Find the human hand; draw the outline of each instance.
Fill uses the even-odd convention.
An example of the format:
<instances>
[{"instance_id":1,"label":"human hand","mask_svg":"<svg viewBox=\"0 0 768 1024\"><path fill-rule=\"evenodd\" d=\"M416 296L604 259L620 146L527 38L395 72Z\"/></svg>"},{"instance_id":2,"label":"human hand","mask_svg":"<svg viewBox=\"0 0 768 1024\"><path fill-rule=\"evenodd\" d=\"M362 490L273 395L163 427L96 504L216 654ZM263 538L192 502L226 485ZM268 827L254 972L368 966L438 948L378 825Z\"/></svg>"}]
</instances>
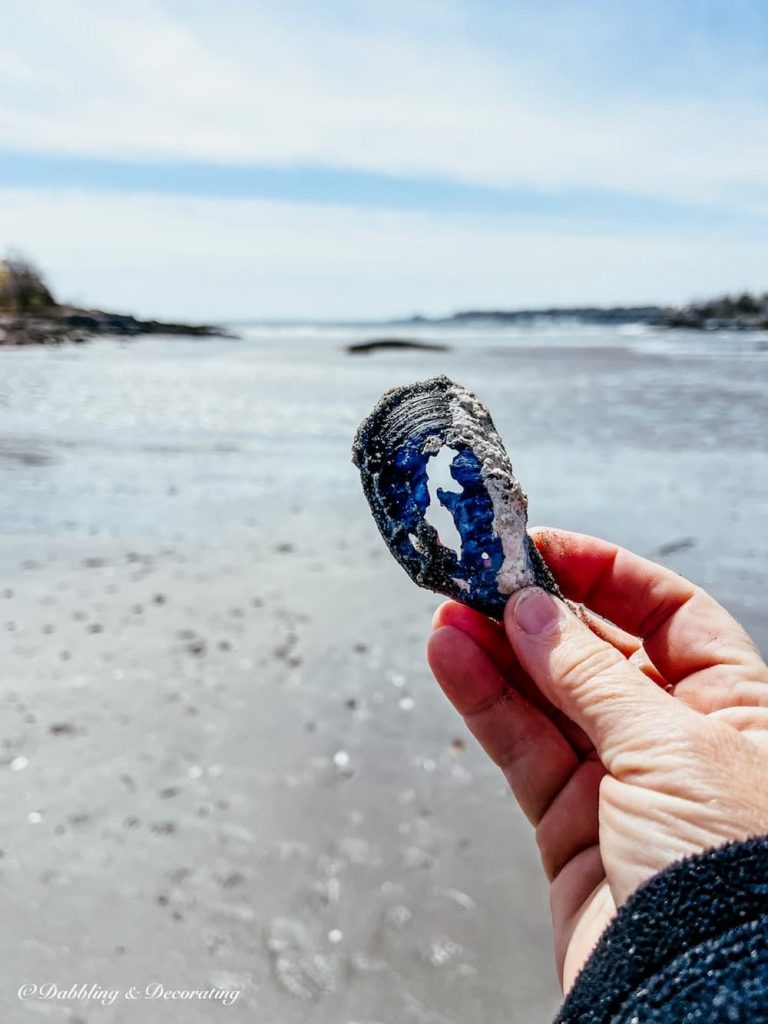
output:
<instances>
[{"instance_id":1,"label":"human hand","mask_svg":"<svg viewBox=\"0 0 768 1024\"><path fill-rule=\"evenodd\" d=\"M557 966L566 993L616 911L645 880L681 858L732 841L768 833L768 668L746 632L714 599L673 572L602 540L562 531L541 530L532 535L566 597L585 606L590 629L566 604L533 587L511 597L503 626L460 604L446 602L436 613L428 649L429 664L442 687L492 760L501 767L515 796L533 826L550 888Z\"/></svg>"}]
</instances>

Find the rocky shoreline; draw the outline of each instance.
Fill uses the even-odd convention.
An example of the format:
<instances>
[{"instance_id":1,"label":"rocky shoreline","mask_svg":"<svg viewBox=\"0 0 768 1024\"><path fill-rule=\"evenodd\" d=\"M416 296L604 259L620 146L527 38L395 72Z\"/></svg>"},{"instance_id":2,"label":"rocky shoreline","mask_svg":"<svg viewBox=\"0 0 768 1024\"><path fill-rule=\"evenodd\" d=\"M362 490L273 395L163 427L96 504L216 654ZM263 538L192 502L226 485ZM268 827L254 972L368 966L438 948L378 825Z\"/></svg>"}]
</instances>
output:
<instances>
[{"instance_id":1,"label":"rocky shoreline","mask_svg":"<svg viewBox=\"0 0 768 1024\"><path fill-rule=\"evenodd\" d=\"M768 331L768 293L760 298L746 295L735 298L728 297L681 307L644 306L640 307L557 307L534 310L464 310L444 318L426 318L418 316L397 323L402 325L433 324L437 326L466 323L523 324L546 320L601 325L640 324L661 329L750 331ZM151 335L197 337L238 337L233 332L219 325L179 323L140 319L132 315L62 306L56 306L49 310L30 313L0 313L0 346L16 346L82 344L100 336L128 338ZM430 348L445 350L447 346L403 339L379 338L345 346L349 354L363 354L387 348Z\"/></svg>"},{"instance_id":2,"label":"rocky shoreline","mask_svg":"<svg viewBox=\"0 0 768 1024\"><path fill-rule=\"evenodd\" d=\"M625 307L555 307L535 309L503 310L470 310L458 312L449 317L432 319L416 316L405 322L411 324L433 324L440 325L463 323L525 324L544 319L600 325L619 325L638 324L665 329L756 331L768 331L768 293L758 295L744 294L734 297L728 296L678 307L669 307L653 305Z\"/></svg>"},{"instance_id":3,"label":"rocky shoreline","mask_svg":"<svg viewBox=\"0 0 768 1024\"><path fill-rule=\"evenodd\" d=\"M680 308L667 310L663 326L699 330L713 330L722 329L740 331L768 331L768 293L761 296L746 294L733 298L728 296L706 302L692 304Z\"/></svg>"},{"instance_id":4,"label":"rocky shoreline","mask_svg":"<svg viewBox=\"0 0 768 1024\"><path fill-rule=\"evenodd\" d=\"M12 346L76 344L84 343L98 336L113 336L128 338L149 335L167 335L197 337L236 337L222 327L214 325L173 323L154 320L143 320L127 314L62 307L57 307L49 312L39 312L27 314L0 314L0 345Z\"/></svg>"}]
</instances>

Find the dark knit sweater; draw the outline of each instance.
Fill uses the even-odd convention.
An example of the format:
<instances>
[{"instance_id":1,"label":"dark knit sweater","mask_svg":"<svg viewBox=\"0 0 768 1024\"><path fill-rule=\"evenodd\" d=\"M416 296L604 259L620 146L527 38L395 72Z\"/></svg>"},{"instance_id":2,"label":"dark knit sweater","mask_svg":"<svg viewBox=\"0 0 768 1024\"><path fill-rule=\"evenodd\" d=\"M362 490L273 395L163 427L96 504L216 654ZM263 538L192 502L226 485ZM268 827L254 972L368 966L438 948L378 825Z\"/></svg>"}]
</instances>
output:
<instances>
[{"instance_id":1,"label":"dark knit sweater","mask_svg":"<svg viewBox=\"0 0 768 1024\"><path fill-rule=\"evenodd\" d=\"M731 1024L768 1024L768 837L726 846L678 863L651 879L628 900L599 942L562 1007L555 1024Z\"/></svg>"}]
</instances>

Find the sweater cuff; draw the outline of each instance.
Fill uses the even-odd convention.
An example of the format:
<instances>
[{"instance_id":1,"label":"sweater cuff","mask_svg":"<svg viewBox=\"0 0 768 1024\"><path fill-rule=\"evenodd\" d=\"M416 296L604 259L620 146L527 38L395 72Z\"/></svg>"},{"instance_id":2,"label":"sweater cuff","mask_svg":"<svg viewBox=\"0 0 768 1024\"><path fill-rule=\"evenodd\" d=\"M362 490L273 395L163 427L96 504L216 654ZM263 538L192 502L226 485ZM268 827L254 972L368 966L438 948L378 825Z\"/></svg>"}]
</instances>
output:
<instances>
[{"instance_id":1,"label":"sweater cuff","mask_svg":"<svg viewBox=\"0 0 768 1024\"><path fill-rule=\"evenodd\" d=\"M742 843L732 844L677 862L645 883L622 907L583 968L557 1017L556 1024L616 1024L620 1022L768 1020L768 838L757 838ZM767 1016L730 1015L740 1000L754 998ZM723 1000L722 1013L717 1011L718 999ZM707 1015L695 1016L699 1006Z\"/></svg>"}]
</instances>

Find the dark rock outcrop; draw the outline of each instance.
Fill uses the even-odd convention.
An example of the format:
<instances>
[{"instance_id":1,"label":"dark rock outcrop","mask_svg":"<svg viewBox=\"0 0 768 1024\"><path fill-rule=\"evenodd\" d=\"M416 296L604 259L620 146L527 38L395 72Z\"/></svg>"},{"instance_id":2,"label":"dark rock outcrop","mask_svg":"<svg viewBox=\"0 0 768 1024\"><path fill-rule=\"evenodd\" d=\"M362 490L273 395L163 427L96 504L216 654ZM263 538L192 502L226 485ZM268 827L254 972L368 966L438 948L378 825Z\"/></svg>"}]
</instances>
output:
<instances>
[{"instance_id":1,"label":"dark rock outcrop","mask_svg":"<svg viewBox=\"0 0 768 1024\"><path fill-rule=\"evenodd\" d=\"M130 315L73 307L59 304L46 283L42 272L25 256L13 254L0 261L0 345L22 346L47 344L80 343L99 335L130 337L145 335L172 335L197 337L234 336L220 327L204 324L165 323L154 320L142 320Z\"/></svg>"},{"instance_id":2,"label":"dark rock outcrop","mask_svg":"<svg viewBox=\"0 0 768 1024\"><path fill-rule=\"evenodd\" d=\"M449 346L441 343L428 342L402 338L380 338L352 344L346 346L346 351L350 354L366 354L380 350L422 350L444 352L449 350Z\"/></svg>"},{"instance_id":3,"label":"dark rock outcrop","mask_svg":"<svg viewBox=\"0 0 768 1024\"><path fill-rule=\"evenodd\" d=\"M142 320L129 315L112 313L96 310L80 310L62 307L57 307L43 314L39 313L27 315L0 315L0 345L54 345L66 343L82 343L96 336L113 336L131 338L146 335L164 335L197 337L234 336L223 328L212 325L169 323L153 320Z\"/></svg>"}]
</instances>

